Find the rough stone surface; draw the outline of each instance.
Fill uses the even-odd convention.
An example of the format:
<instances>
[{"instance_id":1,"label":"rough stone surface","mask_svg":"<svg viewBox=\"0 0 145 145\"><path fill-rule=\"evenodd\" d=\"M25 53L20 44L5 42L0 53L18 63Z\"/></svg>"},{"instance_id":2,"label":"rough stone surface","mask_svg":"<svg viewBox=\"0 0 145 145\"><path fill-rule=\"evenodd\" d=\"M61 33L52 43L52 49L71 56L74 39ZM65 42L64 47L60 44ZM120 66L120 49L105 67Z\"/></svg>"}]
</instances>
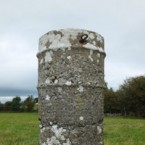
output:
<instances>
[{"instance_id":1,"label":"rough stone surface","mask_svg":"<svg viewBox=\"0 0 145 145\"><path fill-rule=\"evenodd\" d=\"M104 47L104 40L102 36L94 32L78 29L63 29L58 31L51 31L41 37L39 42L39 53L37 54L39 65L38 89L39 99L39 115L41 119L40 126L40 145L103 145L103 100L104 78L104 60L105 56Z\"/></svg>"}]
</instances>

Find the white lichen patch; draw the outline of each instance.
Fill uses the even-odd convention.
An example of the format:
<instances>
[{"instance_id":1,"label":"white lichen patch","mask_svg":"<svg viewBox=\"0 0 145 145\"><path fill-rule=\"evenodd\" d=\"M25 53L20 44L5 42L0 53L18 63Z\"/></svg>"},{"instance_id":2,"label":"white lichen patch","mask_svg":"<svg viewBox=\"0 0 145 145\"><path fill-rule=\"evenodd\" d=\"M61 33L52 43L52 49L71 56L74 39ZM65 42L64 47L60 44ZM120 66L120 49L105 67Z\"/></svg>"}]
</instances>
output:
<instances>
[{"instance_id":1,"label":"white lichen patch","mask_svg":"<svg viewBox=\"0 0 145 145\"><path fill-rule=\"evenodd\" d=\"M67 81L65 84L65 85L70 86L71 86L72 82L71 81Z\"/></svg>"},{"instance_id":2,"label":"white lichen patch","mask_svg":"<svg viewBox=\"0 0 145 145\"><path fill-rule=\"evenodd\" d=\"M71 47L68 47L68 50L71 50Z\"/></svg>"},{"instance_id":3,"label":"white lichen patch","mask_svg":"<svg viewBox=\"0 0 145 145\"><path fill-rule=\"evenodd\" d=\"M39 126L40 130L42 127L41 123Z\"/></svg>"},{"instance_id":4,"label":"white lichen patch","mask_svg":"<svg viewBox=\"0 0 145 145\"><path fill-rule=\"evenodd\" d=\"M96 41L98 41L102 43L103 43L103 37L97 33L94 33L86 30L78 29L62 29L58 31L51 31L41 37L39 43L40 41L39 46L39 52L40 52L44 51L48 49L49 50L53 50L55 51L59 49L64 50L69 49L67 50L71 50L71 46L73 45L77 46L78 45L79 47L79 43L77 44L72 44L73 40L78 40L78 39L81 35L86 34L88 35L88 40L92 41L94 41L89 43L89 48L87 43L85 48L84 46L84 48L90 49L104 51L96 47Z\"/></svg>"},{"instance_id":5,"label":"white lichen patch","mask_svg":"<svg viewBox=\"0 0 145 145\"><path fill-rule=\"evenodd\" d=\"M45 130L45 128L42 128L40 131L42 134Z\"/></svg>"},{"instance_id":6,"label":"white lichen patch","mask_svg":"<svg viewBox=\"0 0 145 145\"><path fill-rule=\"evenodd\" d=\"M46 52L45 57L45 62L51 62L52 60L53 52L51 50L50 52Z\"/></svg>"},{"instance_id":7,"label":"white lichen patch","mask_svg":"<svg viewBox=\"0 0 145 145\"><path fill-rule=\"evenodd\" d=\"M94 33L90 33L89 36L90 39L95 39Z\"/></svg>"},{"instance_id":8,"label":"white lichen patch","mask_svg":"<svg viewBox=\"0 0 145 145\"><path fill-rule=\"evenodd\" d=\"M47 138L46 144L45 142L41 145L61 145L61 143L60 142L55 136L50 137L52 138ZM63 145L71 145L71 143L69 139L66 139L66 142L62 144Z\"/></svg>"},{"instance_id":9,"label":"white lichen patch","mask_svg":"<svg viewBox=\"0 0 145 145\"><path fill-rule=\"evenodd\" d=\"M97 57L100 58L100 53L97 53Z\"/></svg>"},{"instance_id":10,"label":"white lichen patch","mask_svg":"<svg viewBox=\"0 0 145 145\"><path fill-rule=\"evenodd\" d=\"M81 115L79 119L82 121L84 120L84 117L82 116Z\"/></svg>"},{"instance_id":11,"label":"white lichen patch","mask_svg":"<svg viewBox=\"0 0 145 145\"><path fill-rule=\"evenodd\" d=\"M72 57L71 56L67 56L67 59L70 60L71 60Z\"/></svg>"},{"instance_id":12,"label":"white lichen patch","mask_svg":"<svg viewBox=\"0 0 145 145\"><path fill-rule=\"evenodd\" d=\"M48 37L47 34L43 35L39 40L39 51L44 51L48 48L44 45L48 42Z\"/></svg>"},{"instance_id":13,"label":"white lichen patch","mask_svg":"<svg viewBox=\"0 0 145 145\"><path fill-rule=\"evenodd\" d=\"M41 51L43 51L47 50L47 47L45 46L43 47L41 47Z\"/></svg>"},{"instance_id":14,"label":"white lichen patch","mask_svg":"<svg viewBox=\"0 0 145 145\"><path fill-rule=\"evenodd\" d=\"M42 124L41 127L40 131L42 134L45 130L49 130L49 127L42 127Z\"/></svg>"},{"instance_id":15,"label":"white lichen patch","mask_svg":"<svg viewBox=\"0 0 145 145\"><path fill-rule=\"evenodd\" d=\"M54 82L56 84L58 84L58 80L56 78Z\"/></svg>"},{"instance_id":16,"label":"white lichen patch","mask_svg":"<svg viewBox=\"0 0 145 145\"><path fill-rule=\"evenodd\" d=\"M96 41L93 41L93 44L96 45Z\"/></svg>"},{"instance_id":17,"label":"white lichen patch","mask_svg":"<svg viewBox=\"0 0 145 145\"><path fill-rule=\"evenodd\" d=\"M59 34L54 34L52 31L52 33L48 35L49 41L52 42L52 46L54 42L54 44L57 44L57 40L58 42L61 38L61 35Z\"/></svg>"},{"instance_id":18,"label":"white lichen patch","mask_svg":"<svg viewBox=\"0 0 145 145\"><path fill-rule=\"evenodd\" d=\"M82 46L87 49L96 50L100 52L104 52L104 51L102 47L98 47L92 44L88 43Z\"/></svg>"},{"instance_id":19,"label":"white lichen patch","mask_svg":"<svg viewBox=\"0 0 145 145\"><path fill-rule=\"evenodd\" d=\"M50 100L51 97L48 95L47 94L45 100L47 101L51 101Z\"/></svg>"},{"instance_id":20,"label":"white lichen patch","mask_svg":"<svg viewBox=\"0 0 145 145\"><path fill-rule=\"evenodd\" d=\"M101 134L102 132L102 128L99 126L97 126L97 130L98 134Z\"/></svg>"},{"instance_id":21,"label":"white lichen patch","mask_svg":"<svg viewBox=\"0 0 145 145\"><path fill-rule=\"evenodd\" d=\"M55 135L56 138L61 140L65 140L65 138L63 134L65 131L66 133L66 129L63 129L61 126L60 129L57 125L53 125L51 128L51 130Z\"/></svg>"},{"instance_id":22,"label":"white lichen patch","mask_svg":"<svg viewBox=\"0 0 145 145\"><path fill-rule=\"evenodd\" d=\"M76 89L80 92L83 92L84 90L83 86L80 86Z\"/></svg>"},{"instance_id":23,"label":"white lichen patch","mask_svg":"<svg viewBox=\"0 0 145 145\"><path fill-rule=\"evenodd\" d=\"M56 140L58 139L54 136L50 137L52 138L47 138L47 144L45 145L61 145L59 141L60 140Z\"/></svg>"},{"instance_id":24,"label":"white lichen patch","mask_svg":"<svg viewBox=\"0 0 145 145\"><path fill-rule=\"evenodd\" d=\"M69 38L70 40L70 34L68 33L63 34L63 36L62 36L59 34L54 34L53 32L47 35L48 39L51 44L50 43L49 49L55 50L55 51L59 49L66 50L64 49L71 46L71 44Z\"/></svg>"},{"instance_id":25,"label":"white lichen patch","mask_svg":"<svg viewBox=\"0 0 145 145\"><path fill-rule=\"evenodd\" d=\"M86 83L89 85L92 83L88 82Z\"/></svg>"},{"instance_id":26,"label":"white lichen patch","mask_svg":"<svg viewBox=\"0 0 145 145\"><path fill-rule=\"evenodd\" d=\"M59 40L60 42L61 35L59 34L55 35L53 32L48 35L48 39L51 44L49 47L49 49L54 49L58 48Z\"/></svg>"},{"instance_id":27,"label":"white lichen patch","mask_svg":"<svg viewBox=\"0 0 145 145\"><path fill-rule=\"evenodd\" d=\"M93 54L93 50L90 50L90 53L88 57L92 62L93 60L92 56Z\"/></svg>"},{"instance_id":28,"label":"white lichen patch","mask_svg":"<svg viewBox=\"0 0 145 145\"><path fill-rule=\"evenodd\" d=\"M50 84L50 79L48 77L45 81L46 84Z\"/></svg>"}]
</instances>

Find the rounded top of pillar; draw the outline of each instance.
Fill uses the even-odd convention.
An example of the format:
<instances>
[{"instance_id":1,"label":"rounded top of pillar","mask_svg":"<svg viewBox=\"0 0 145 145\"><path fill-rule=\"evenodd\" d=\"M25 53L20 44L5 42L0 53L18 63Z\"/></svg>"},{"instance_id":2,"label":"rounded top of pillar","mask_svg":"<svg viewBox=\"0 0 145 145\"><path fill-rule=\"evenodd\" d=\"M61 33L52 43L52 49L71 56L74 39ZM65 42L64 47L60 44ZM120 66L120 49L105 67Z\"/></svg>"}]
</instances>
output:
<instances>
[{"instance_id":1,"label":"rounded top of pillar","mask_svg":"<svg viewBox=\"0 0 145 145\"><path fill-rule=\"evenodd\" d=\"M59 49L65 50L66 49L77 48L79 47L88 49L92 50L96 50L100 52L104 52L104 38L99 34L95 32L81 29L59 29L61 30L56 30L50 31L42 36L39 40L39 53L48 50L53 50L55 51Z\"/></svg>"}]
</instances>

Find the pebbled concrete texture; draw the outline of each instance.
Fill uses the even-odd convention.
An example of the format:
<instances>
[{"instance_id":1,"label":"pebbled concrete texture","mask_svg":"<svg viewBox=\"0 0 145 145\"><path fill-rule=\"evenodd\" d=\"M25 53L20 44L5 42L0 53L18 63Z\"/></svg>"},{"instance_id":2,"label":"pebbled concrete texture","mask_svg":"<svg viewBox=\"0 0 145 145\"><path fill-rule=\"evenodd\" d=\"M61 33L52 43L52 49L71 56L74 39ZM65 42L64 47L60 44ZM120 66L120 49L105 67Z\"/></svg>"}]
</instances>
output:
<instances>
[{"instance_id":1,"label":"pebbled concrete texture","mask_svg":"<svg viewBox=\"0 0 145 145\"><path fill-rule=\"evenodd\" d=\"M104 45L104 40L102 36L97 33L90 31L79 29L63 29L56 31L51 31L42 36L39 41L39 51L37 55L38 59L39 66L38 71L38 83L39 105L39 115L41 119L40 126L40 145L103 145L103 91L105 86L104 79L104 60L105 56Z\"/></svg>"}]
</instances>

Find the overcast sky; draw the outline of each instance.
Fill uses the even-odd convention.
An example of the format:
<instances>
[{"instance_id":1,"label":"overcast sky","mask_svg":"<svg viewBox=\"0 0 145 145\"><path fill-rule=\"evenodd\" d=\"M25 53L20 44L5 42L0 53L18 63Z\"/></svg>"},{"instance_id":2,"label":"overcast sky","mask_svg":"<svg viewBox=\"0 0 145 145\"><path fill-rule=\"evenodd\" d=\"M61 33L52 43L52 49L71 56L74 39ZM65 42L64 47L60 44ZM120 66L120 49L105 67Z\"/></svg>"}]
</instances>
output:
<instances>
[{"instance_id":1,"label":"overcast sky","mask_svg":"<svg viewBox=\"0 0 145 145\"><path fill-rule=\"evenodd\" d=\"M36 85L37 87L37 60L36 55L38 51L38 41L41 36L51 30L66 28L78 28L91 30L97 32L103 36L105 40L105 50L107 55L105 61L105 79L109 86L117 89L123 82L126 78L145 74L145 0L75 0L0 0L0 96L32 95L37 95Z\"/></svg>"}]
</instances>

